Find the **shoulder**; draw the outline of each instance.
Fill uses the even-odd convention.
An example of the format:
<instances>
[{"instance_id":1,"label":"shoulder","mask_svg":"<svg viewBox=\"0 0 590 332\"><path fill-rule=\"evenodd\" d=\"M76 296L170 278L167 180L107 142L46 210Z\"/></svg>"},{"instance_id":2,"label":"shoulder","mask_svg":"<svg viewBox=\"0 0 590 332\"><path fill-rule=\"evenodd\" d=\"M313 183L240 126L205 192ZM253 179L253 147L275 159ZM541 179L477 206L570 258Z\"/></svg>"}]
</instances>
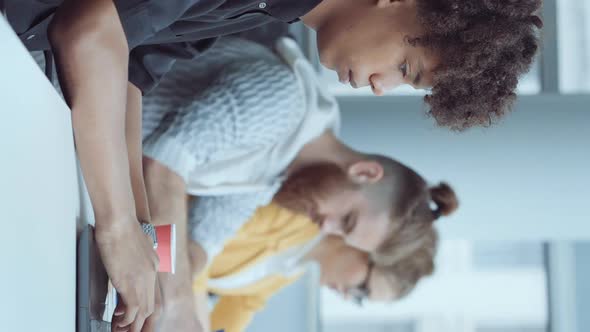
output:
<instances>
[{"instance_id":1,"label":"shoulder","mask_svg":"<svg viewBox=\"0 0 590 332\"><path fill-rule=\"evenodd\" d=\"M252 138L261 142L275 142L294 130L301 122L305 113L303 90L293 71L285 64L278 60L272 63L262 60L254 60L244 64L239 67L229 66L225 75L220 77L223 82L222 86L227 87L233 101L237 106L234 113L238 135L243 139Z\"/></svg>"}]
</instances>

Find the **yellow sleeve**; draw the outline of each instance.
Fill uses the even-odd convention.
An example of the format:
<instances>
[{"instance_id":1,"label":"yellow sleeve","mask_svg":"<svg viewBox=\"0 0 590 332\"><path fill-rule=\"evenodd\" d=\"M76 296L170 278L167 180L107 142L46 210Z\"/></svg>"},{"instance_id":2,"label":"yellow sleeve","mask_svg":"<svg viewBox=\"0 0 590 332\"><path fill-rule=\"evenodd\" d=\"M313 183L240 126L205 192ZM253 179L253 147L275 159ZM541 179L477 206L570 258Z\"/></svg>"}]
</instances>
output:
<instances>
[{"instance_id":1,"label":"yellow sleeve","mask_svg":"<svg viewBox=\"0 0 590 332\"><path fill-rule=\"evenodd\" d=\"M269 298L283 288L289 285L299 278L282 278L278 279L262 289L256 295L249 295L233 296L225 295L220 297L211 314L210 321L212 331L225 330L225 332L243 332L252 320L255 313L264 308Z\"/></svg>"},{"instance_id":2,"label":"yellow sleeve","mask_svg":"<svg viewBox=\"0 0 590 332\"><path fill-rule=\"evenodd\" d=\"M193 279L192 285L193 293L206 292L207 293L210 268L211 264L208 264L198 276Z\"/></svg>"}]
</instances>

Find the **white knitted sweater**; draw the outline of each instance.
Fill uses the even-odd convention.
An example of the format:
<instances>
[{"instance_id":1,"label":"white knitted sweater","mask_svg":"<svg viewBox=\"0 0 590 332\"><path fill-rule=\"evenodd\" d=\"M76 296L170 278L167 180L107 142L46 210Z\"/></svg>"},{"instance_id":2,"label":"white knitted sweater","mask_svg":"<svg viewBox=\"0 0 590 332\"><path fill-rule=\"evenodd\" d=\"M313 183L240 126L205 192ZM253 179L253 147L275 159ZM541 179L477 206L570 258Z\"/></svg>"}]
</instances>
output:
<instances>
[{"instance_id":1,"label":"white knitted sweater","mask_svg":"<svg viewBox=\"0 0 590 332\"><path fill-rule=\"evenodd\" d=\"M268 49L248 41L232 38L222 38L215 46L195 61L180 62L172 69L153 92L144 98L144 154L163 163L183 177L190 195L199 196L197 203L190 207L189 220L192 239L200 243L210 258L222 250L224 244L250 217L257 207L268 204L282 183L283 173L303 146L329 129L337 133L340 119L336 100L324 90L317 78L315 72L293 40L285 38L278 41L277 48L278 56Z\"/></svg>"}]
</instances>

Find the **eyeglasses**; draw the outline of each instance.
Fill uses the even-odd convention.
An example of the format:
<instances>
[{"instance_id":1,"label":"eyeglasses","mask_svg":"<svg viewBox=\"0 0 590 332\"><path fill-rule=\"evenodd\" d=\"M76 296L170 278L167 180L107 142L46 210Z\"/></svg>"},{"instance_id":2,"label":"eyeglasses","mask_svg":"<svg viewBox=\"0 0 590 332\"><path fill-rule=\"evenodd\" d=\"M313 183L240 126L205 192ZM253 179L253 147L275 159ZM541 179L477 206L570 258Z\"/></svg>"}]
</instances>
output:
<instances>
[{"instance_id":1,"label":"eyeglasses","mask_svg":"<svg viewBox=\"0 0 590 332\"><path fill-rule=\"evenodd\" d=\"M366 276L363 282L358 286L354 288L349 290L348 294L351 298L354 303L359 306L362 307L364 301L369 297L370 293L369 285L372 269L373 271L374 264L373 262L369 262Z\"/></svg>"}]
</instances>

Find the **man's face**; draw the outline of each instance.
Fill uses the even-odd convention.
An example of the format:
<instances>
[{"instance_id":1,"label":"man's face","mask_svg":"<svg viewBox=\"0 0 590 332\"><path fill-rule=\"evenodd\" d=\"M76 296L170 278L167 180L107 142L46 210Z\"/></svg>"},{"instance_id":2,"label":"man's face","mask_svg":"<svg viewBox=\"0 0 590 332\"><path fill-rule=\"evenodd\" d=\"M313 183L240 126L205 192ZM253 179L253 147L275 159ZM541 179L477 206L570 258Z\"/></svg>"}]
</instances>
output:
<instances>
[{"instance_id":1,"label":"man's face","mask_svg":"<svg viewBox=\"0 0 590 332\"><path fill-rule=\"evenodd\" d=\"M348 83L355 87L371 86L374 94L378 95L404 84L408 84L418 88L432 87L433 71L438 64L437 58L429 48L409 45L408 39L422 36L424 32L419 23L415 4L413 0L392 1L378 0L366 0L364 1L351 1L346 4L346 15L335 15L318 28L318 45L321 61L324 66L337 72L341 82Z\"/></svg>"},{"instance_id":2,"label":"man's face","mask_svg":"<svg viewBox=\"0 0 590 332\"><path fill-rule=\"evenodd\" d=\"M350 174L336 165L325 164L311 166L291 176L284 184L275 198L278 203L292 210L307 214L315 223L319 225L323 233L342 236L347 244L365 251L372 251L381 245L388 234L391 226L390 217L390 204L387 195L377 195L373 194L375 183L364 183L355 178L355 174Z\"/></svg>"}]
</instances>

